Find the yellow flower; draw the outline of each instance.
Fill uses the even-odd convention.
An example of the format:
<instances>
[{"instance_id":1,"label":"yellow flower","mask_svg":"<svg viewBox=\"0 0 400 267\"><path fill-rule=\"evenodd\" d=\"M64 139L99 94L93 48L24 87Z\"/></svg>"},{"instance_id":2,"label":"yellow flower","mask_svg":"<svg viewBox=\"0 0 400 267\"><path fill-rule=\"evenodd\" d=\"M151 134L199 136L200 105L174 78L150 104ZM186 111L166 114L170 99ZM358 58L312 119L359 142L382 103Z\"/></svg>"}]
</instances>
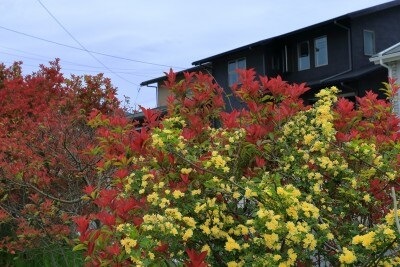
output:
<instances>
[{"instance_id":1,"label":"yellow flower","mask_svg":"<svg viewBox=\"0 0 400 267\"><path fill-rule=\"evenodd\" d=\"M131 249L137 245L137 240L136 240L129 238L125 238L120 241L120 242L122 246L124 246L126 253L129 254L131 253Z\"/></svg>"},{"instance_id":2,"label":"yellow flower","mask_svg":"<svg viewBox=\"0 0 400 267\"><path fill-rule=\"evenodd\" d=\"M297 254L295 253L293 249L289 248L291 249L288 249L288 254L290 261L291 264L294 264L297 258Z\"/></svg>"},{"instance_id":3,"label":"yellow flower","mask_svg":"<svg viewBox=\"0 0 400 267\"><path fill-rule=\"evenodd\" d=\"M174 192L172 194L175 199L177 199L184 196L185 194L179 190L174 190Z\"/></svg>"},{"instance_id":4,"label":"yellow flower","mask_svg":"<svg viewBox=\"0 0 400 267\"><path fill-rule=\"evenodd\" d=\"M195 228L196 222L192 217L188 217L186 216L181 219L188 225L188 226L193 228L194 226Z\"/></svg>"},{"instance_id":5,"label":"yellow flower","mask_svg":"<svg viewBox=\"0 0 400 267\"><path fill-rule=\"evenodd\" d=\"M364 195L363 200L366 202L370 202L371 200L370 196L371 195L368 194Z\"/></svg>"},{"instance_id":6,"label":"yellow flower","mask_svg":"<svg viewBox=\"0 0 400 267\"><path fill-rule=\"evenodd\" d=\"M275 246L276 242L278 242L279 238L279 236L275 233L271 233L273 234L265 234L263 235L265 244L268 248L273 249Z\"/></svg>"},{"instance_id":7,"label":"yellow flower","mask_svg":"<svg viewBox=\"0 0 400 267\"><path fill-rule=\"evenodd\" d=\"M303 211L305 216L308 217L312 217L317 219L319 216L319 209L317 207L310 203L304 202L301 203L301 208Z\"/></svg>"},{"instance_id":8,"label":"yellow flower","mask_svg":"<svg viewBox=\"0 0 400 267\"><path fill-rule=\"evenodd\" d=\"M177 235L178 233L177 229L176 228L172 228L170 231L171 234L173 235Z\"/></svg>"},{"instance_id":9,"label":"yellow flower","mask_svg":"<svg viewBox=\"0 0 400 267\"><path fill-rule=\"evenodd\" d=\"M282 258L279 254L277 254L273 256L273 260L277 262L278 261Z\"/></svg>"},{"instance_id":10,"label":"yellow flower","mask_svg":"<svg viewBox=\"0 0 400 267\"><path fill-rule=\"evenodd\" d=\"M163 198L162 197L161 202L159 205L160 208L164 208L170 204L170 201L168 199L164 198Z\"/></svg>"},{"instance_id":11,"label":"yellow flower","mask_svg":"<svg viewBox=\"0 0 400 267\"><path fill-rule=\"evenodd\" d=\"M357 258L356 257L354 253L346 248L347 247L343 247L343 253L339 256L339 260L341 263L350 264L356 261Z\"/></svg>"},{"instance_id":12,"label":"yellow flower","mask_svg":"<svg viewBox=\"0 0 400 267\"><path fill-rule=\"evenodd\" d=\"M236 250L240 250L240 246L235 240L230 237L229 238L228 236L227 241L225 244L225 250L228 251L232 251L236 249Z\"/></svg>"},{"instance_id":13,"label":"yellow flower","mask_svg":"<svg viewBox=\"0 0 400 267\"><path fill-rule=\"evenodd\" d=\"M187 174L191 173L193 169L191 168L182 168L181 171L182 174Z\"/></svg>"},{"instance_id":14,"label":"yellow flower","mask_svg":"<svg viewBox=\"0 0 400 267\"><path fill-rule=\"evenodd\" d=\"M371 231L364 235L357 235L353 237L352 242L352 243L356 245L361 243L365 248L369 249L373 249L374 248L373 241L374 243L375 234L376 236L375 232Z\"/></svg>"},{"instance_id":15,"label":"yellow flower","mask_svg":"<svg viewBox=\"0 0 400 267\"><path fill-rule=\"evenodd\" d=\"M167 208L165 211L165 215L171 217L175 219L180 220L182 219L182 215L180 211L176 208Z\"/></svg>"},{"instance_id":16,"label":"yellow flower","mask_svg":"<svg viewBox=\"0 0 400 267\"><path fill-rule=\"evenodd\" d=\"M317 244L317 242L313 234L309 233L307 233L303 241L304 245L303 243L303 248L308 248L310 250L314 250Z\"/></svg>"},{"instance_id":17,"label":"yellow flower","mask_svg":"<svg viewBox=\"0 0 400 267\"><path fill-rule=\"evenodd\" d=\"M206 205L204 204L196 203L196 205L194 211L195 213L199 213L206 208Z\"/></svg>"},{"instance_id":18,"label":"yellow flower","mask_svg":"<svg viewBox=\"0 0 400 267\"><path fill-rule=\"evenodd\" d=\"M193 236L193 230L191 229L187 229L182 237L183 240L186 241L191 237Z\"/></svg>"},{"instance_id":19,"label":"yellow flower","mask_svg":"<svg viewBox=\"0 0 400 267\"><path fill-rule=\"evenodd\" d=\"M210 228L206 225L203 224L198 227L203 231L204 234L209 235L211 234L211 232Z\"/></svg>"},{"instance_id":20,"label":"yellow flower","mask_svg":"<svg viewBox=\"0 0 400 267\"><path fill-rule=\"evenodd\" d=\"M265 225L267 228L268 229L272 231L276 230L278 227L278 221L274 219L273 219L270 221L265 223Z\"/></svg>"},{"instance_id":21,"label":"yellow flower","mask_svg":"<svg viewBox=\"0 0 400 267\"><path fill-rule=\"evenodd\" d=\"M329 225L327 223L323 223L318 225L321 230L325 230L328 229Z\"/></svg>"},{"instance_id":22,"label":"yellow flower","mask_svg":"<svg viewBox=\"0 0 400 267\"><path fill-rule=\"evenodd\" d=\"M119 224L116 229L117 229L118 232L122 232L124 228L125 224Z\"/></svg>"},{"instance_id":23,"label":"yellow flower","mask_svg":"<svg viewBox=\"0 0 400 267\"><path fill-rule=\"evenodd\" d=\"M241 194L239 192L235 191L232 195L233 198L236 199L240 198Z\"/></svg>"},{"instance_id":24,"label":"yellow flower","mask_svg":"<svg viewBox=\"0 0 400 267\"><path fill-rule=\"evenodd\" d=\"M383 233L389 237L390 239L394 239L395 237L395 231L389 228L385 228L383 232Z\"/></svg>"},{"instance_id":25,"label":"yellow flower","mask_svg":"<svg viewBox=\"0 0 400 267\"><path fill-rule=\"evenodd\" d=\"M314 139L314 135L310 134L306 134L304 137L304 144L309 145L312 141Z\"/></svg>"},{"instance_id":26,"label":"yellow flower","mask_svg":"<svg viewBox=\"0 0 400 267\"><path fill-rule=\"evenodd\" d=\"M206 251L207 253L207 255L209 255L211 251L211 249L208 244L205 244L201 249L202 252Z\"/></svg>"},{"instance_id":27,"label":"yellow flower","mask_svg":"<svg viewBox=\"0 0 400 267\"><path fill-rule=\"evenodd\" d=\"M328 240L330 240L334 239L334 235L332 233L328 233L326 236Z\"/></svg>"},{"instance_id":28,"label":"yellow flower","mask_svg":"<svg viewBox=\"0 0 400 267\"><path fill-rule=\"evenodd\" d=\"M157 192L153 192L153 193L147 196L147 202L152 203L154 205L156 205L157 200L159 199L158 196Z\"/></svg>"},{"instance_id":29,"label":"yellow flower","mask_svg":"<svg viewBox=\"0 0 400 267\"><path fill-rule=\"evenodd\" d=\"M251 190L250 188L246 187L245 190L245 196L246 198L250 198L254 196L257 196L257 193Z\"/></svg>"},{"instance_id":30,"label":"yellow flower","mask_svg":"<svg viewBox=\"0 0 400 267\"><path fill-rule=\"evenodd\" d=\"M155 256L154 253L150 252L148 252L149 258L152 260L154 260Z\"/></svg>"},{"instance_id":31,"label":"yellow flower","mask_svg":"<svg viewBox=\"0 0 400 267\"><path fill-rule=\"evenodd\" d=\"M191 193L193 196L196 195L202 194L201 193L201 189L195 189L197 190L192 190Z\"/></svg>"}]
</instances>

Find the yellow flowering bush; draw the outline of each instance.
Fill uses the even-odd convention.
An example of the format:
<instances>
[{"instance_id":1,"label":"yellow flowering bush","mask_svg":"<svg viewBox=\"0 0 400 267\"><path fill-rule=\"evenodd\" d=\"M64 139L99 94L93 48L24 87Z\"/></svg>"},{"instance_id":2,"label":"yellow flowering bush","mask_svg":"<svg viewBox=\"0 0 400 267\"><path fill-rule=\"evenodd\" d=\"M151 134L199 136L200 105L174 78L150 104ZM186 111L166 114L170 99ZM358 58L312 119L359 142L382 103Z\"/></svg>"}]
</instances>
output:
<instances>
[{"instance_id":1,"label":"yellow flowering bush","mask_svg":"<svg viewBox=\"0 0 400 267\"><path fill-rule=\"evenodd\" d=\"M391 113L390 104L369 93L363 98L357 99L359 110L349 101L337 97L339 90L335 87L323 89L316 95L317 101L313 106L305 106L299 96L309 89L303 85L290 85L278 78L272 79L261 77L256 80L252 70L242 73L241 84L233 88L235 96L243 102L246 108L224 112L221 90L207 74L186 74L184 81L176 82L173 72L169 74L167 84L176 95L170 99L167 115L159 122L147 118L149 126L134 134L140 141L129 141L124 152L117 157L111 167L126 170L112 183L115 193L103 210L116 217L114 223L100 227L101 242L95 243L91 258L99 259L111 242L120 246L118 261L121 265L145 266L282 266L396 266L400 263L398 240L400 235L397 229L389 190L399 182L398 172L399 164L397 156L400 150L398 119ZM112 205L116 201L134 200L135 205L121 213L116 213L120 207ZM93 202L102 203L103 194L99 193Z\"/></svg>"}]
</instances>

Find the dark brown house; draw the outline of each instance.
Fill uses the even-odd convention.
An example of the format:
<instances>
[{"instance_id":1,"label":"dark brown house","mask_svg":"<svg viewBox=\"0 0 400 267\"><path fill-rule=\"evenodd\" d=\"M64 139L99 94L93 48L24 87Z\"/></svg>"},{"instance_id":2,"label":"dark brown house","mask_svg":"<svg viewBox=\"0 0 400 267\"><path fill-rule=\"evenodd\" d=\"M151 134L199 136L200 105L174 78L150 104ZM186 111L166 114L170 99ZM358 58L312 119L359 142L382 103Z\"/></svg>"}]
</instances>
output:
<instances>
[{"instance_id":1,"label":"dark brown house","mask_svg":"<svg viewBox=\"0 0 400 267\"><path fill-rule=\"evenodd\" d=\"M211 73L219 84L229 93L231 85L236 82L238 78L235 70L239 68L254 68L258 74L273 77L280 75L285 81L298 83L305 82L313 89L304 97L306 101L312 102L315 92L321 88L334 85L341 89L342 95L351 98L358 95L363 95L366 90L378 90L387 79L388 73L387 69L368 60L378 52L392 46L400 41L400 0L396 0L340 16L305 28L263 40L193 62L194 66L200 67L204 65L211 66ZM241 105L236 99L231 99L234 105ZM146 81L142 85L150 84Z\"/></svg>"}]
</instances>

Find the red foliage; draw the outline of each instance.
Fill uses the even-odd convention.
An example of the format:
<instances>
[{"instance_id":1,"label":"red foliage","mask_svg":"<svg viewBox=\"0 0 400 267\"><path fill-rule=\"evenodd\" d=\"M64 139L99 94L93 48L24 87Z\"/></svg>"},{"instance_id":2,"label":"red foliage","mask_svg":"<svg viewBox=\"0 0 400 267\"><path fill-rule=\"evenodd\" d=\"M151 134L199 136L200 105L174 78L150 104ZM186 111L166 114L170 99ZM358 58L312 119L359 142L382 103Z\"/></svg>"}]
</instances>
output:
<instances>
[{"instance_id":1,"label":"red foliage","mask_svg":"<svg viewBox=\"0 0 400 267\"><path fill-rule=\"evenodd\" d=\"M87 245L86 255L93 265L115 262L115 257L121 249L117 243L116 224L129 223L139 227L143 222L143 216L149 208L145 205L146 192L135 196L125 193L124 188L130 185L127 180L132 179L137 182L138 177L129 177L130 171L142 169L137 162L140 158L151 161L147 166L151 166L157 161L158 170L146 170L154 175L154 181L161 181L162 177L167 177L180 160L179 154L172 155L164 150L157 150L152 147L150 137L154 127L163 126L159 122L160 114L151 110L141 109L146 120L138 132L134 124L114 116L105 116L100 113L91 113L91 124L96 127L99 144L91 149L102 157L97 164L100 173L111 172L112 183L104 183L97 187L86 186L84 192L90 196L98 209L89 217L98 219L100 223L97 229L88 229L85 220L77 221L79 231L81 235L81 242ZM254 70L240 72L240 82L233 87L233 92L243 103L244 109L230 112L223 112L222 90L213 80L211 76L200 73L185 73L182 81L176 81L176 74L171 71L167 74L166 84L175 95L168 100L168 116L180 116L186 123L182 130L182 135L189 145L203 141L210 136L204 136L204 130L220 122L226 130L239 127L246 129L246 141L267 155L269 146L282 132L282 124L299 112L307 109L300 97L304 93L309 89L304 84L291 85L283 81L281 77L274 78L256 77ZM383 146L398 140L399 120L391 113L389 104L370 92L364 97L357 98L357 107L346 99L340 99L335 108L336 147L341 147L343 143L353 140L375 138ZM260 154L249 153L248 160L243 168L243 175L250 178L262 168L274 168L277 160ZM184 174L180 173L173 178L163 180L167 189L185 191L190 190L194 174ZM186 249L188 259L185 266L206 266L207 252L199 253L194 249ZM386 205L387 195L382 193L388 185L376 180L365 190ZM198 158L200 162L192 162L196 175L202 175L205 170L198 166L202 166L202 161L211 158L211 151L204 151ZM163 244L153 247L154 251L163 253L168 251L169 244ZM305 166L312 170L324 172L317 163L306 162ZM223 193L217 196L218 201L225 201ZM381 212L381 206L376 206L373 211ZM280 155L278 151L272 151L270 155Z\"/></svg>"},{"instance_id":2,"label":"red foliage","mask_svg":"<svg viewBox=\"0 0 400 267\"><path fill-rule=\"evenodd\" d=\"M399 124L400 120L392 111L391 103L383 99L379 99L377 94L371 91L367 91L365 96L361 97L356 97L357 107L353 103L346 99L339 99L335 109L337 118L335 121L335 127L337 130L337 137L339 141L349 141L355 138L360 138L365 139L372 138L376 140L378 144L383 146L391 142L399 140L400 136L399 132L400 128Z\"/></svg>"},{"instance_id":3,"label":"red foliage","mask_svg":"<svg viewBox=\"0 0 400 267\"><path fill-rule=\"evenodd\" d=\"M206 267L208 266L206 262L205 263L205 259L207 255L207 251L204 251L199 253L197 252L193 249L186 249L186 252L189 258L189 261L185 263L185 266L190 267Z\"/></svg>"},{"instance_id":4,"label":"red foliage","mask_svg":"<svg viewBox=\"0 0 400 267\"><path fill-rule=\"evenodd\" d=\"M106 115L118 110L119 103L115 95L115 90L108 79L101 75L93 76L73 76L69 79L63 77L58 59L47 67L42 65L38 71L29 75L22 75L21 61L10 66L0 65L0 172L1 178L0 185L1 213L2 221L8 230L1 232L0 250L5 249L10 251L26 249L32 246L36 247L44 242L62 242L68 231L70 220L69 215L78 215L86 204L81 200L82 189L86 184L88 192L97 179L95 162L99 159L85 152L87 147L96 143L94 132L87 124L88 116L94 109Z\"/></svg>"}]
</instances>

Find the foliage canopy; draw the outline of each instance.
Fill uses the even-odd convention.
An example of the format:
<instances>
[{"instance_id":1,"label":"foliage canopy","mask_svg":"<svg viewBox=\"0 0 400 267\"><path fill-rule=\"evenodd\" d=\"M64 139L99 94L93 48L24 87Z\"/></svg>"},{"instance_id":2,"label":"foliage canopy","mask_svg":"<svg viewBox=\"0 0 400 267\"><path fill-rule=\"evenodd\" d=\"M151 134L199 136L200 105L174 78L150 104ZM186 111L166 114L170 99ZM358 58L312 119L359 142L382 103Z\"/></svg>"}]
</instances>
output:
<instances>
[{"instance_id":1,"label":"foliage canopy","mask_svg":"<svg viewBox=\"0 0 400 267\"><path fill-rule=\"evenodd\" d=\"M391 209L390 187L398 189L399 173L399 119L392 113L389 101L378 99L376 94L369 92L355 104L343 98L338 99L338 90L334 87L321 90L317 95L318 101L312 106L305 106L300 96L309 89L304 85L288 84L280 78L256 77L254 70L240 72L241 82L232 89L247 108L224 113L223 91L210 76L200 73L186 73L183 80L177 82L175 73L170 72L166 84L175 95L169 99L168 114L159 121L160 114L153 110L143 110L146 121L140 128L123 118L106 116L100 112L92 114L91 125L97 129L99 144L91 150L93 154L102 158L98 165L99 174L111 169L115 170L111 185L107 188L86 187L87 198L97 205L99 212L94 215L75 217L80 234L76 250L85 249L89 265L113 264L117 265L158 266L301 266L325 262L334 265L373 266L377 265L396 266L400 263L398 241L400 235L395 226L394 213ZM391 81L386 87L387 93L394 95L399 88ZM95 230L89 226L93 218L100 220L101 226Z\"/></svg>"}]
</instances>

